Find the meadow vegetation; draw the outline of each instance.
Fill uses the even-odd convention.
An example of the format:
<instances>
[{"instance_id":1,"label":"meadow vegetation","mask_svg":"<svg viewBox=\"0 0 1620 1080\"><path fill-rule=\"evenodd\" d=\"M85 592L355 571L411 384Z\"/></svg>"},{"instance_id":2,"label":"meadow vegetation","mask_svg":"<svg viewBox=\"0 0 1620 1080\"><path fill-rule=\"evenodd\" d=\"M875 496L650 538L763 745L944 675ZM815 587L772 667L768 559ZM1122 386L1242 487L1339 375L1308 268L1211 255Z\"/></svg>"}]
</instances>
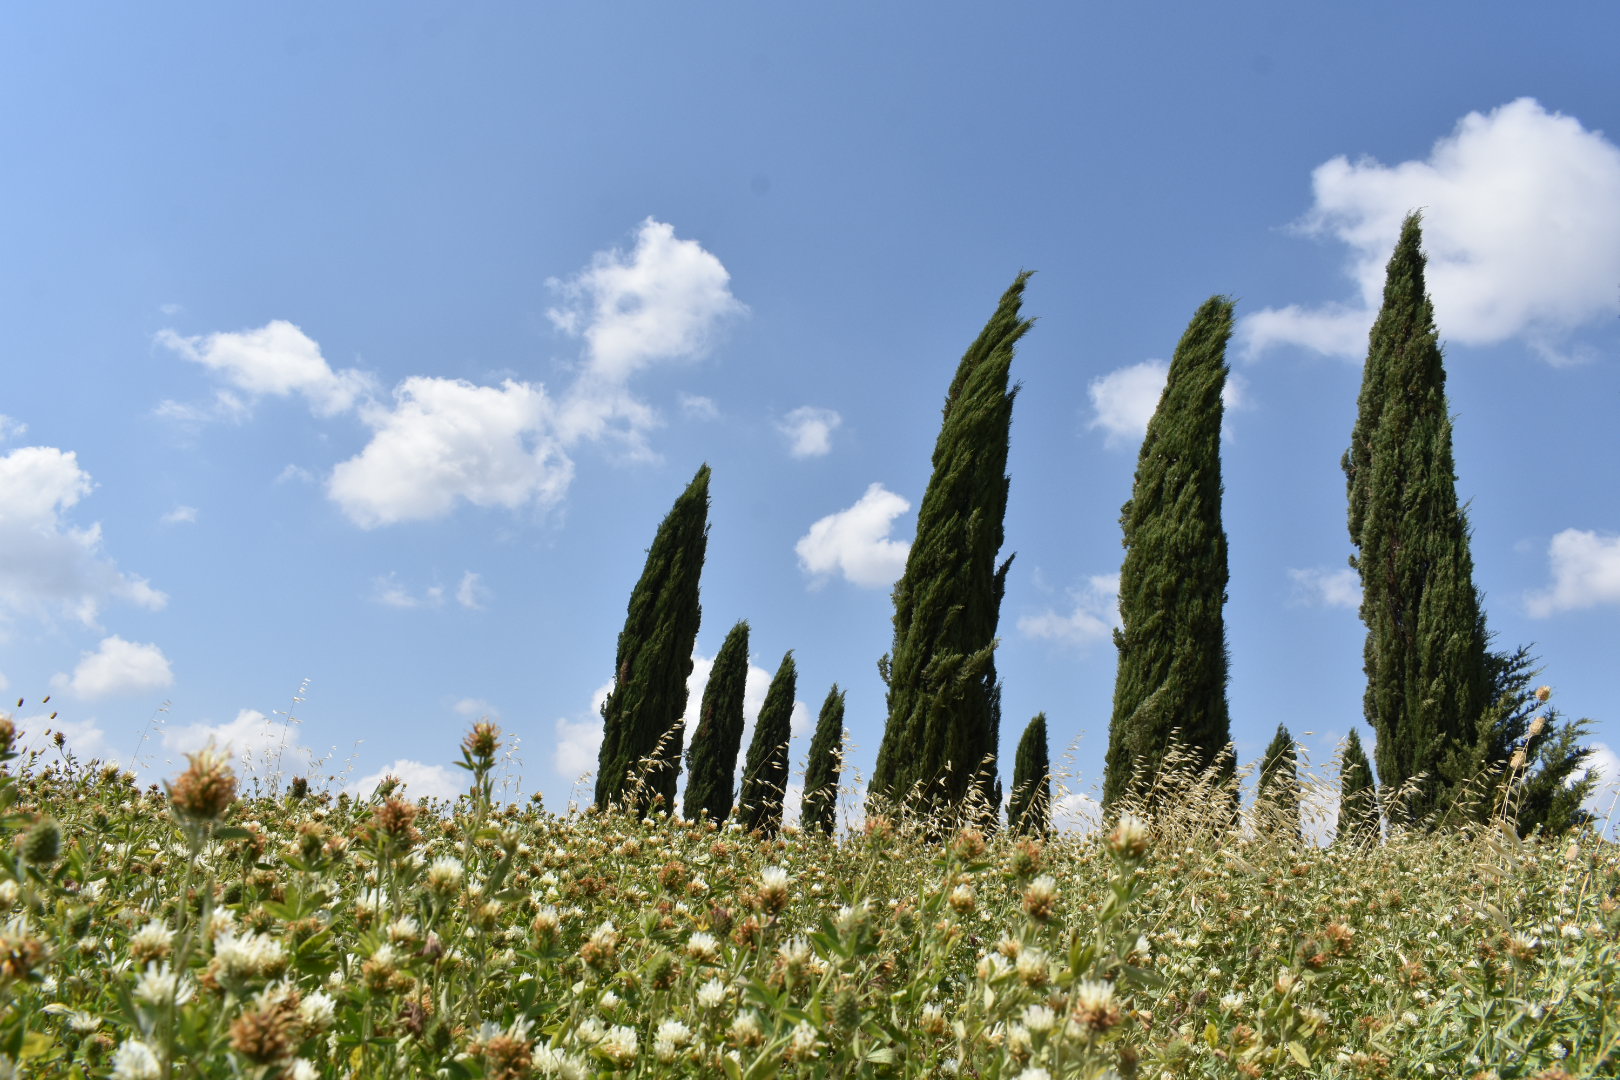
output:
<instances>
[{"instance_id":1,"label":"meadow vegetation","mask_svg":"<svg viewBox=\"0 0 1620 1080\"><path fill-rule=\"evenodd\" d=\"M0 718L0 1076L153 1078L894 1077L1537 1077L1615 1076L1620 1057L1620 851L1589 828L1549 841L1490 824L1436 832L1396 829L1381 841L1317 845L1234 805L1215 778L1193 778L1148 821L1126 812L1112 828L1035 838L872 813L836 837L789 827L770 839L727 824L597 811L561 813L495 798L499 730L480 722L461 744L470 790L453 804L409 800L387 782L367 798L313 789L304 779L243 786L225 756L204 750L164 786L141 789L130 772L77 758L61 743L19 756L12 721Z\"/></svg>"}]
</instances>

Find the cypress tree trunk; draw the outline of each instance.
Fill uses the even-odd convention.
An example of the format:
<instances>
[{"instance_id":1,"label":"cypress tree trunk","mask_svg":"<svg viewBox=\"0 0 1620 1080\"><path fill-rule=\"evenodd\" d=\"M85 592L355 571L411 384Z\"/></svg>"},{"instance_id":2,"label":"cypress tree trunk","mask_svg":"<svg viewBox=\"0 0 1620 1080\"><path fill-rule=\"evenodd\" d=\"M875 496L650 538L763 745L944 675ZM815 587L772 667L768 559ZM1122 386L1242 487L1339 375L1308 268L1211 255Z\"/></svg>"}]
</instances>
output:
<instances>
[{"instance_id":1,"label":"cypress tree trunk","mask_svg":"<svg viewBox=\"0 0 1620 1080\"><path fill-rule=\"evenodd\" d=\"M790 650L785 655L769 687L757 721L747 757L737 808L737 819L747 831L757 830L769 837L774 837L781 829L788 773L788 745L791 738L791 717L796 689L796 667Z\"/></svg>"},{"instance_id":2,"label":"cypress tree trunk","mask_svg":"<svg viewBox=\"0 0 1620 1080\"><path fill-rule=\"evenodd\" d=\"M1352 727L1341 760L1341 796L1336 831L1335 842L1376 843L1381 835L1379 813L1374 777L1357 731Z\"/></svg>"},{"instance_id":3,"label":"cypress tree trunk","mask_svg":"<svg viewBox=\"0 0 1620 1080\"><path fill-rule=\"evenodd\" d=\"M961 360L946 397L942 424L932 458L932 475L920 506L916 536L903 575L894 587L894 644L878 665L888 686L888 717L870 787L879 804L905 804L918 812L958 811L973 790L986 803L996 798L997 688L993 659L1000 603L1012 558L998 564L1009 484L1006 468L1012 406L1017 390L1008 383L1015 344L1033 323L1019 316L1027 273L1021 273L1002 297L995 314Z\"/></svg>"},{"instance_id":4,"label":"cypress tree trunk","mask_svg":"<svg viewBox=\"0 0 1620 1080\"><path fill-rule=\"evenodd\" d=\"M1297 769L1297 755L1294 740L1284 725L1279 725L1276 734L1264 753L1257 787L1256 806L1261 828L1270 828L1291 840L1302 839L1300 798L1301 792Z\"/></svg>"},{"instance_id":5,"label":"cypress tree trunk","mask_svg":"<svg viewBox=\"0 0 1620 1080\"><path fill-rule=\"evenodd\" d=\"M801 826L807 833L814 832L829 836L835 832L838 786L841 772L843 720L845 713L845 693L834 684L823 703L809 751L801 810Z\"/></svg>"},{"instance_id":6,"label":"cypress tree trunk","mask_svg":"<svg viewBox=\"0 0 1620 1080\"><path fill-rule=\"evenodd\" d=\"M1226 537L1221 524L1221 454L1222 393L1228 372L1224 351L1233 326L1233 303L1225 297L1212 297L1199 308L1177 346L1161 399L1144 437L1131 498L1120 516L1126 553L1121 572L1120 599L1121 628L1114 633L1119 659L1104 776L1103 807L1107 813L1130 791L1136 776L1150 783L1163 765L1166 748L1176 740L1191 754L1190 767L1201 772L1223 761L1229 775L1228 659L1223 613L1228 577Z\"/></svg>"},{"instance_id":7,"label":"cypress tree trunk","mask_svg":"<svg viewBox=\"0 0 1620 1080\"><path fill-rule=\"evenodd\" d=\"M658 805L672 811L684 737L684 714L694 646L700 622L699 583L706 550L709 466L703 464L658 528L641 577L630 597L625 625L618 638L614 686L601 708L604 724L594 802L599 809L618 803L639 816Z\"/></svg>"},{"instance_id":8,"label":"cypress tree trunk","mask_svg":"<svg viewBox=\"0 0 1620 1080\"><path fill-rule=\"evenodd\" d=\"M1008 806L1008 827L1014 833L1045 838L1049 835L1051 824L1050 766L1046 716L1043 712L1035 716L1027 726L1017 747L1012 792Z\"/></svg>"},{"instance_id":9,"label":"cypress tree trunk","mask_svg":"<svg viewBox=\"0 0 1620 1080\"><path fill-rule=\"evenodd\" d=\"M687 752L688 779L684 795L685 817L696 820L702 812L715 823L724 822L732 810L736 766L745 724L744 706L748 663L749 627L747 621L738 621L729 632L716 657L703 693L697 725Z\"/></svg>"},{"instance_id":10,"label":"cypress tree trunk","mask_svg":"<svg viewBox=\"0 0 1620 1080\"><path fill-rule=\"evenodd\" d=\"M1442 354L1425 283L1419 214L1408 215L1388 267L1382 308L1371 332L1356 424L1343 463L1349 495L1349 528L1363 587L1362 618L1366 625L1364 715L1376 734L1375 754L1387 813L1400 824L1431 820L1452 810L1470 777L1446 764L1472 760L1486 710L1493 705L1485 621L1474 585L1467 518L1457 499ZM1391 797L1405 785L1412 785L1404 800Z\"/></svg>"}]
</instances>

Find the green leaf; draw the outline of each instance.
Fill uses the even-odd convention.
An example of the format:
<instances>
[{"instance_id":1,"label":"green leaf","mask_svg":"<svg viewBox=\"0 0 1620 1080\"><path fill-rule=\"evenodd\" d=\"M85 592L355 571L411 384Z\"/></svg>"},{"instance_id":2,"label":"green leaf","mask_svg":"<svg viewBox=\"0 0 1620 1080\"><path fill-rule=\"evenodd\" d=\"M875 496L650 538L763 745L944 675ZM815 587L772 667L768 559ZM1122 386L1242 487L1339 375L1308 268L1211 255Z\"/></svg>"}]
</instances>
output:
<instances>
[{"instance_id":1,"label":"green leaf","mask_svg":"<svg viewBox=\"0 0 1620 1080\"><path fill-rule=\"evenodd\" d=\"M1304 1045L1295 1039L1287 1043L1287 1051L1301 1066L1307 1069L1311 1068L1311 1059Z\"/></svg>"}]
</instances>

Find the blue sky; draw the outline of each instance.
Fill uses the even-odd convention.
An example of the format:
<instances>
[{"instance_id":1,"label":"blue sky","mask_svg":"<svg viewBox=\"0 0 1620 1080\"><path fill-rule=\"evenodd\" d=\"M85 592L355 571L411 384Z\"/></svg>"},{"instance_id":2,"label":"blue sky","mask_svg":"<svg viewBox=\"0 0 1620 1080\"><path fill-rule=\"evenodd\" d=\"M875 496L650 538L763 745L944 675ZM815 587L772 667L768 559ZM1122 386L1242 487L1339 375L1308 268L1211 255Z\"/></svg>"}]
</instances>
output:
<instances>
[{"instance_id":1,"label":"blue sky","mask_svg":"<svg viewBox=\"0 0 1620 1080\"><path fill-rule=\"evenodd\" d=\"M0 325L0 681L37 737L51 708L80 754L143 760L154 778L209 737L349 787L395 771L422 794L455 789L454 747L468 721L490 714L518 739L509 788L561 806L588 767L626 600L658 521L701 462L715 470L698 678L736 618L751 621L757 700L785 650L796 651L803 727L833 681L846 688L854 769L870 771L885 712L875 661L890 645L889 598L926 480L943 394L958 359L1019 269L1032 269L1011 448L1008 549L1018 553L1001 616L1006 750L1041 709L1073 792L1098 783L1113 685L1112 582L1122 558L1117 521L1168 355L1199 302L1223 292L1239 303L1225 452L1234 736L1246 761L1286 722L1319 762L1361 717L1360 642L1339 463L1352 423L1370 310L1401 215L1422 206L1478 582L1500 645L1534 642L1565 714L1592 716L1603 762L1620 765L1620 702L1611 673L1620 627L1620 462L1612 420L1620 391L1620 119L1610 56L1620 17L1611 5L1190 5L1152 10L1136 5L405 4L10 7L0 18Z\"/></svg>"}]
</instances>

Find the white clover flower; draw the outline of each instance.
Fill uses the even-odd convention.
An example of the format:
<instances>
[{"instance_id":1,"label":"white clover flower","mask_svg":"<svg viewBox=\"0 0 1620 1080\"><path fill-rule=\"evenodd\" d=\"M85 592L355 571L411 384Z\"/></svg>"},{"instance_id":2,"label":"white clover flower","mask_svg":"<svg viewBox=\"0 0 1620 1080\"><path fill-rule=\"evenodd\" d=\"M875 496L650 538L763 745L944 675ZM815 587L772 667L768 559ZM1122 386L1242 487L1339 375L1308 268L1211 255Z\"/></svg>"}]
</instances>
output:
<instances>
[{"instance_id":1,"label":"white clover flower","mask_svg":"<svg viewBox=\"0 0 1620 1080\"><path fill-rule=\"evenodd\" d=\"M1114 995L1114 984L1105 981L1083 980L1075 988L1075 1010L1091 1013L1106 1012L1112 1004Z\"/></svg>"},{"instance_id":2,"label":"white clover flower","mask_svg":"<svg viewBox=\"0 0 1620 1080\"><path fill-rule=\"evenodd\" d=\"M698 1004L704 1008L713 1008L719 1006L727 999L727 989L724 983L718 978L712 978L698 990L697 997Z\"/></svg>"},{"instance_id":3,"label":"white clover flower","mask_svg":"<svg viewBox=\"0 0 1620 1080\"><path fill-rule=\"evenodd\" d=\"M285 961L285 949L280 941L268 935L250 931L244 934L225 933L216 940L214 957L224 977L238 979L262 976L283 965Z\"/></svg>"},{"instance_id":4,"label":"white clover flower","mask_svg":"<svg viewBox=\"0 0 1620 1080\"><path fill-rule=\"evenodd\" d=\"M1023 1016L1023 1025L1033 1034L1043 1035L1052 1031L1056 1024L1057 1017L1054 1011L1048 1006L1037 1004L1033 1004L1026 1007Z\"/></svg>"},{"instance_id":5,"label":"white clover flower","mask_svg":"<svg viewBox=\"0 0 1620 1080\"><path fill-rule=\"evenodd\" d=\"M609 989L604 992L599 1001L600 1007L606 1010L612 1010L618 1007L621 1003L621 999L613 990Z\"/></svg>"},{"instance_id":6,"label":"white clover flower","mask_svg":"<svg viewBox=\"0 0 1620 1080\"><path fill-rule=\"evenodd\" d=\"M412 941L420 935L420 926L416 919L410 916L403 916L390 924L387 931L391 941L398 942L405 942Z\"/></svg>"},{"instance_id":7,"label":"white clover flower","mask_svg":"<svg viewBox=\"0 0 1620 1080\"><path fill-rule=\"evenodd\" d=\"M532 1057L532 1066L537 1073L544 1077L553 1077L559 1080L587 1080L590 1074L588 1066L578 1058L564 1051L545 1046L535 1048Z\"/></svg>"},{"instance_id":8,"label":"white clover flower","mask_svg":"<svg viewBox=\"0 0 1620 1080\"><path fill-rule=\"evenodd\" d=\"M147 955L158 955L168 953L174 937L174 931L158 920L151 920L142 929L130 936L129 944L131 953Z\"/></svg>"},{"instance_id":9,"label":"white clover flower","mask_svg":"<svg viewBox=\"0 0 1620 1080\"><path fill-rule=\"evenodd\" d=\"M112 1060L112 1077L116 1080L158 1080L162 1072L160 1060L150 1046L138 1039L131 1039L126 1041L115 1050Z\"/></svg>"},{"instance_id":10,"label":"white clover flower","mask_svg":"<svg viewBox=\"0 0 1620 1080\"><path fill-rule=\"evenodd\" d=\"M716 958L718 954L718 944L715 938L709 933L698 931L691 935L686 945L685 950L689 956L695 959L707 961Z\"/></svg>"},{"instance_id":11,"label":"white clover flower","mask_svg":"<svg viewBox=\"0 0 1620 1080\"><path fill-rule=\"evenodd\" d=\"M309 1060L299 1057L294 1060L288 1073L290 1080L318 1080L319 1071Z\"/></svg>"},{"instance_id":12,"label":"white clover flower","mask_svg":"<svg viewBox=\"0 0 1620 1080\"><path fill-rule=\"evenodd\" d=\"M1024 982L1032 986L1044 983L1050 976L1048 956L1043 949L1029 948L1021 951L1015 962L1017 973Z\"/></svg>"},{"instance_id":13,"label":"white clover flower","mask_svg":"<svg viewBox=\"0 0 1620 1080\"><path fill-rule=\"evenodd\" d=\"M0 882L0 907L8 909L14 905L19 894L19 887L16 881L8 878Z\"/></svg>"},{"instance_id":14,"label":"white clover flower","mask_svg":"<svg viewBox=\"0 0 1620 1080\"><path fill-rule=\"evenodd\" d=\"M763 1034L757 1013L750 1009L745 1011L734 1018L730 1026L730 1033L735 1040L746 1045L750 1045L762 1038Z\"/></svg>"},{"instance_id":15,"label":"white clover flower","mask_svg":"<svg viewBox=\"0 0 1620 1080\"><path fill-rule=\"evenodd\" d=\"M666 1020L659 1025L656 1034L656 1038L670 1042L679 1047L683 1047L691 1043L693 1034L689 1026L679 1020Z\"/></svg>"},{"instance_id":16,"label":"white clover flower","mask_svg":"<svg viewBox=\"0 0 1620 1080\"><path fill-rule=\"evenodd\" d=\"M428 867L426 875L426 883L429 889L438 892L452 892L460 887L465 877L465 868L460 860L450 856L441 856L433 861Z\"/></svg>"},{"instance_id":17,"label":"white clover flower","mask_svg":"<svg viewBox=\"0 0 1620 1080\"><path fill-rule=\"evenodd\" d=\"M1025 1058L1032 1052L1032 1034L1025 1024L1015 1022L1006 1032L1006 1050L1016 1058Z\"/></svg>"},{"instance_id":18,"label":"white clover flower","mask_svg":"<svg viewBox=\"0 0 1620 1080\"><path fill-rule=\"evenodd\" d=\"M819 1041L816 1029L804 1021L800 1021L792 1033L789 1049L789 1054L796 1060L816 1057L818 1053Z\"/></svg>"},{"instance_id":19,"label":"white clover flower","mask_svg":"<svg viewBox=\"0 0 1620 1080\"><path fill-rule=\"evenodd\" d=\"M574 1029L573 1036L576 1041L586 1046L594 1046L600 1043L604 1037L605 1032L601 1023L593 1017L585 1017Z\"/></svg>"},{"instance_id":20,"label":"white clover flower","mask_svg":"<svg viewBox=\"0 0 1620 1080\"><path fill-rule=\"evenodd\" d=\"M196 987L191 979L182 974L173 971L170 964L166 962L161 965L148 964L144 972L138 977L134 993L135 998L144 1004L154 1007L162 1007L172 1002L176 1007L182 1006L192 999Z\"/></svg>"},{"instance_id":21,"label":"white clover flower","mask_svg":"<svg viewBox=\"0 0 1620 1080\"><path fill-rule=\"evenodd\" d=\"M809 942L802 936L796 935L779 947L778 953L784 963L790 966L802 966L810 960L812 952Z\"/></svg>"},{"instance_id":22,"label":"white clover flower","mask_svg":"<svg viewBox=\"0 0 1620 1080\"><path fill-rule=\"evenodd\" d=\"M781 891L786 891L790 879L787 870L779 866L772 866L762 869L760 877L762 890Z\"/></svg>"},{"instance_id":23,"label":"white clover flower","mask_svg":"<svg viewBox=\"0 0 1620 1080\"><path fill-rule=\"evenodd\" d=\"M43 1008L45 1013L64 1017L70 1029L80 1033L89 1033L100 1027L102 1019L94 1014L72 1008L60 1003L50 1003ZM0 1078L5 1075L0 1072Z\"/></svg>"},{"instance_id":24,"label":"white clover flower","mask_svg":"<svg viewBox=\"0 0 1620 1080\"><path fill-rule=\"evenodd\" d=\"M1051 1076L1047 1069L1041 1067L1031 1066L1018 1074L1016 1080L1051 1080Z\"/></svg>"},{"instance_id":25,"label":"white clover flower","mask_svg":"<svg viewBox=\"0 0 1620 1080\"><path fill-rule=\"evenodd\" d=\"M1226 1012L1236 1012L1243 1004L1244 1000L1244 996L1241 992L1236 993L1230 992L1221 997L1220 1002L1220 1008Z\"/></svg>"},{"instance_id":26,"label":"white clover flower","mask_svg":"<svg viewBox=\"0 0 1620 1080\"><path fill-rule=\"evenodd\" d=\"M335 1021L335 999L321 990L315 990L300 1000L299 1010L301 1018L307 1026L318 1032L330 1028Z\"/></svg>"},{"instance_id":27,"label":"white clover flower","mask_svg":"<svg viewBox=\"0 0 1620 1080\"><path fill-rule=\"evenodd\" d=\"M598 1049L613 1062L623 1064L633 1061L638 1051L639 1043L637 1033L633 1028L623 1025L613 1025L606 1030L597 1045Z\"/></svg>"}]
</instances>

